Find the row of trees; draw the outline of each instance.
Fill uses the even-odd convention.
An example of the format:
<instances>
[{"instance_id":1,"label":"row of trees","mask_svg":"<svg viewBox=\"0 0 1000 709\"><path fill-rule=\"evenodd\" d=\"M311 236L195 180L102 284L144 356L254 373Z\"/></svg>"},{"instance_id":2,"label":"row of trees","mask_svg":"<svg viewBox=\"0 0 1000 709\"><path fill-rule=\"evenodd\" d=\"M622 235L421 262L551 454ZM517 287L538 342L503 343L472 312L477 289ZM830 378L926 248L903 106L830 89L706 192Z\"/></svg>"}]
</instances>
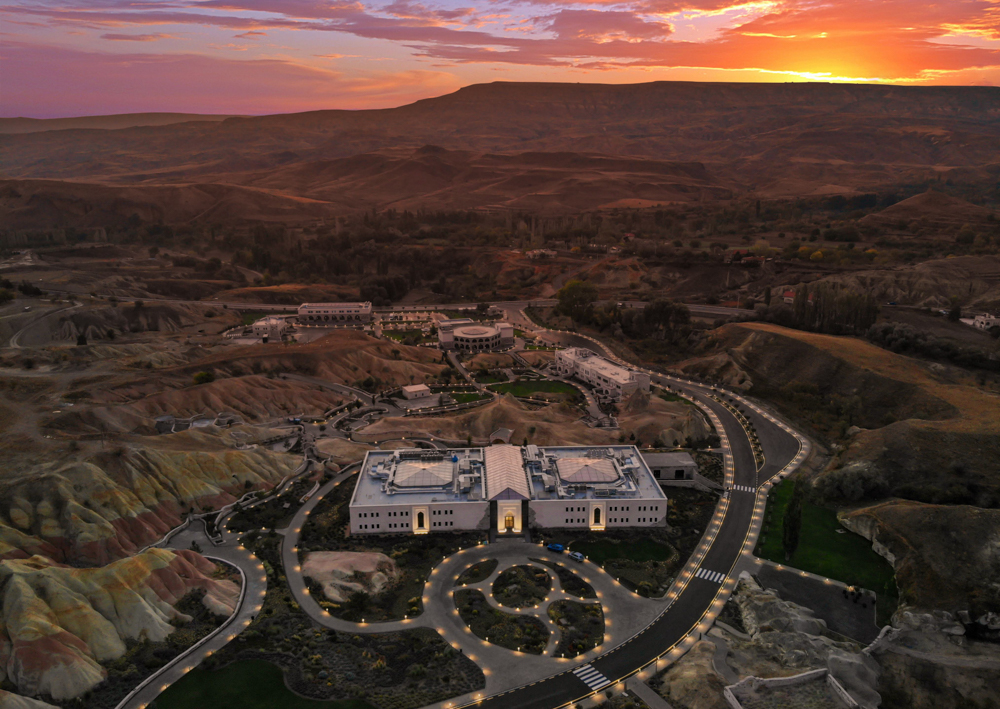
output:
<instances>
[{"instance_id":1,"label":"row of trees","mask_svg":"<svg viewBox=\"0 0 1000 709\"><path fill-rule=\"evenodd\" d=\"M765 306L759 312L761 319L787 327L836 335L864 335L877 320L879 312L878 302L873 295L845 289L836 289L825 283L813 285L802 284L796 288L793 302L790 306L784 303L771 306L769 293L765 292Z\"/></svg>"},{"instance_id":2,"label":"row of trees","mask_svg":"<svg viewBox=\"0 0 1000 709\"><path fill-rule=\"evenodd\" d=\"M689 335L691 318L689 309L683 304L666 299L657 299L647 304L641 309L621 308L614 304L609 304L602 307L597 305L598 291L595 285L586 281L570 280L557 294L558 301L557 312L569 317L576 323L587 324L603 330L616 326L629 338L663 340L675 343Z\"/></svg>"}]
</instances>

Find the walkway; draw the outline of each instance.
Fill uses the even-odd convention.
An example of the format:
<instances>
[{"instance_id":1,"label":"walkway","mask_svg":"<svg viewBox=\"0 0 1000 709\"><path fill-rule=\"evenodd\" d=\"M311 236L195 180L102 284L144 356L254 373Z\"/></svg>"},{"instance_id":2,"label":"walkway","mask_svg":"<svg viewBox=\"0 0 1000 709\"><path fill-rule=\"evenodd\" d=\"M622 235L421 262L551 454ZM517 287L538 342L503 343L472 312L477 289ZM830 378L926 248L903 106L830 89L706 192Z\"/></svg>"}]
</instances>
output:
<instances>
[{"instance_id":1,"label":"walkway","mask_svg":"<svg viewBox=\"0 0 1000 709\"><path fill-rule=\"evenodd\" d=\"M182 678L203 660L226 645L248 626L261 608L267 590L267 579L263 564L238 542L236 535L225 533L223 545L215 546L207 535L203 522L199 521L190 525L172 538L168 548L175 549L189 549L194 542L202 549L206 558L215 561L223 561L239 569L243 577L243 585L236 612L224 625L152 675L117 705L116 709L144 709L165 689Z\"/></svg>"}]
</instances>

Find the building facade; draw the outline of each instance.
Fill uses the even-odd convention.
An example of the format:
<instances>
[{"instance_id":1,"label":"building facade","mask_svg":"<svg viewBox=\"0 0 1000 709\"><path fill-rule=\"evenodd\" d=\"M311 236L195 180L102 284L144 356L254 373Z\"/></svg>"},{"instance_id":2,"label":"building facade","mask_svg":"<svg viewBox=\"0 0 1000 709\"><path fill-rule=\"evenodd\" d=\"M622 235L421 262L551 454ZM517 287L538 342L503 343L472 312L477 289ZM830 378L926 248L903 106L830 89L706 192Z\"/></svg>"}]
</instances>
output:
<instances>
[{"instance_id":1,"label":"building facade","mask_svg":"<svg viewBox=\"0 0 1000 709\"><path fill-rule=\"evenodd\" d=\"M429 397L432 393L429 387L424 384L418 384L416 385L410 385L401 387L401 391L404 398L408 400L412 400Z\"/></svg>"},{"instance_id":2,"label":"building facade","mask_svg":"<svg viewBox=\"0 0 1000 709\"><path fill-rule=\"evenodd\" d=\"M308 325L339 324L358 324L371 322L372 316L372 302L345 302L343 303L304 303L298 307L298 316L299 322Z\"/></svg>"},{"instance_id":3,"label":"building facade","mask_svg":"<svg viewBox=\"0 0 1000 709\"><path fill-rule=\"evenodd\" d=\"M259 337L265 342L280 342L283 336L292 328L285 318L271 315L260 319L254 322L252 326L252 331L255 337Z\"/></svg>"},{"instance_id":4,"label":"building facade","mask_svg":"<svg viewBox=\"0 0 1000 709\"><path fill-rule=\"evenodd\" d=\"M666 525L667 499L635 446L583 447L523 447L501 444L487 447L438 451L421 450L371 451L366 455L350 505L350 534L423 534L441 531L495 530L499 534L522 534L525 529L568 528L599 530L624 527L657 527Z\"/></svg>"},{"instance_id":5,"label":"building facade","mask_svg":"<svg viewBox=\"0 0 1000 709\"><path fill-rule=\"evenodd\" d=\"M987 314L976 315L973 320L973 326L980 329L989 330L994 327L1000 326L1000 316Z\"/></svg>"},{"instance_id":6,"label":"building facade","mask_svg":"<svg viewBox=\"0 0 1000 709\"><path fill-rule=\"evenodd\" d=\"M508 349L514 345L514 335L513 326L505 322L487 323L480 323L470 320L452 320L439 323L438 330L439 347L443 350L455 350L461 352L482 352L502 350Z\"/></svg>"},{"instance_id":7,"label":"building facade","mask_svg":"<svg viewBox=\"0 0 1000 709\"><path fill-rule=\"evenodd\" d=\"M572 376L591 386L599 398L612 401L618 401L639 390L649 391L650 387L649 375L626 368L609 361L585 348L570 348L556 351L554 365L556 373L564 377Z\"/></svg>"}]
</instances>

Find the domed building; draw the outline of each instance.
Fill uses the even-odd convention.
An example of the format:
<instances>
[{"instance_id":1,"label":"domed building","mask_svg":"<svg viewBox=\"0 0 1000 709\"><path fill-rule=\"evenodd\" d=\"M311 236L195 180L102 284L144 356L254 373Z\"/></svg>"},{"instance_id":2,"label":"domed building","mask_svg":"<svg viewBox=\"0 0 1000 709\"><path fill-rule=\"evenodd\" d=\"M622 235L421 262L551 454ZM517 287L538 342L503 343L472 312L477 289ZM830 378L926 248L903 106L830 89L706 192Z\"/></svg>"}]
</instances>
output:
<instances>
[{"instance_id":1,"label":"domed building","mask_svg":"<svg viewBox=\"0 0 1000 709\"><path fill-rule=\"evenodd\" d=\"M442 350L453 350L472 353L502 350L512 347L514 343L513 326L506 322L488 323L477 322L468 319L443 321L439 324L438 329L439 345Z\"/></svg>"}]
</instances>

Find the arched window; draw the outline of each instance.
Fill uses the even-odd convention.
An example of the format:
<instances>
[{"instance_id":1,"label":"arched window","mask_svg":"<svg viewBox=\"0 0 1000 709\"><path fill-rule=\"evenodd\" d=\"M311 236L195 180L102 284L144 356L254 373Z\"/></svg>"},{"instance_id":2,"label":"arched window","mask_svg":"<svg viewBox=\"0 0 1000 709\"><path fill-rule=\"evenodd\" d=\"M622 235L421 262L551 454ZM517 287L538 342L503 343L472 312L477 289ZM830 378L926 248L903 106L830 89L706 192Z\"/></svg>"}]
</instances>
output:
<instances>
[{"instance_id":1,"label":"arched window","mask_svg":"<svg viewBox=\"0 0 1000 709\"><path fill-rule=\"evenodd\" d=\"M417 519L417 528L425 528L425 521L424 512L420 511L422 512L418 512Z\"/></svg>"},{"instance_id":2,"label":"arched window","mask_svg":"<svg viewBox=\"0 0 1000 709\"><path fill-rule=\"evenodd\" d=\"M601 508L594 508L594 525L601 525Z\"/></svg>"}]
</instances>

